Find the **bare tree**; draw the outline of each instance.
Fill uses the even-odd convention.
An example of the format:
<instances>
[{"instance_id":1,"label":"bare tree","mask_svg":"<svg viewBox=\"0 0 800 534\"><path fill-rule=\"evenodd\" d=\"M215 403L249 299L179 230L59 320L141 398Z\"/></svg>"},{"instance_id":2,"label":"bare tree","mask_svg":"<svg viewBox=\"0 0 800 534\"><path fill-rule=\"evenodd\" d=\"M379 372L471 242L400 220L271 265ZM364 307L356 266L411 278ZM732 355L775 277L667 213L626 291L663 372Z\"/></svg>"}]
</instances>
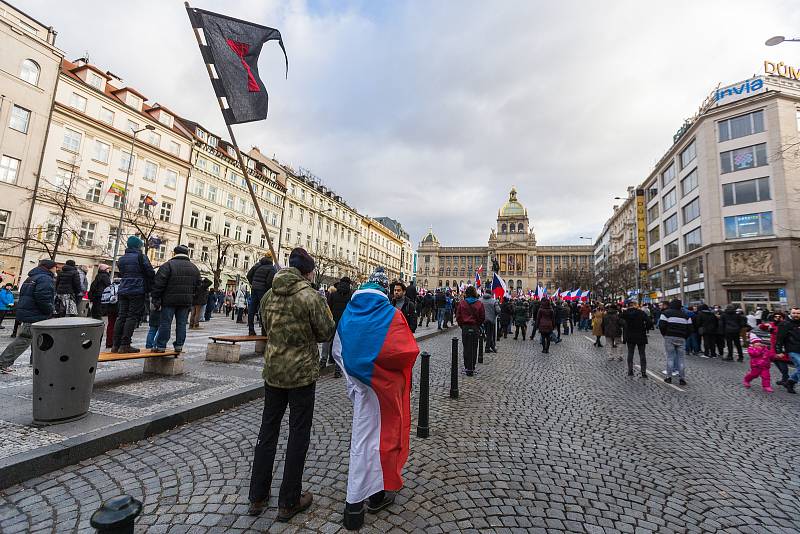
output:
<instances>
[{"instance_id":1,"label":"bare tree","mask_svg":"<svg viewBox=\"0 0 800 534\"><path fill-rule=\"evenodd\" d=\"M209 251L205 256L201 255L201 259L206 266L207 264L213 275L213 289L218 291L221 281L221 274L227 263L227 254L229 249L234 245L234 241L224 240L220 234L215 234L215 246L213 250Z\"/></svg>"},{"instance_id":2,"label":"bare tree","mask_svg":"<svg viewBox=\"0 0 800 534\"><path fill-rule=\"evenodd\" d=\"M124 222L131 227L144 242L144 252L146 256L148 252L153 246L154 238L158 237L163 234L164 229L161 225L161 221L155 216L153 206L149 206L140 201L139 205L134 209L130 201L126 203L123 218Z\"/></svg>"},{"instance_id":3,"label":"bare tree","mask_svg":"<svg viewBox=\"0 0 800 534\"><path fill-rule=\"evenodd\" d=\"M581 288L592 289L593 283L593 277L591 271L587 268L579 268L576 266L569 266L564 268L559 268L554 271L553 281L556 287L559 287L565 290Z\"/></svg>"},{"instance_id":4,"label":"bare tree","mask_svg":"<svg viewBox=\"0 0 800 534\"><path fill-rule=\"evenodd\" d=\"M319 288L326 279L331 279L337 263L336 259L320 254L316 254L314 257L315 261L314 282Z\"/></svg>"}]
</instances>

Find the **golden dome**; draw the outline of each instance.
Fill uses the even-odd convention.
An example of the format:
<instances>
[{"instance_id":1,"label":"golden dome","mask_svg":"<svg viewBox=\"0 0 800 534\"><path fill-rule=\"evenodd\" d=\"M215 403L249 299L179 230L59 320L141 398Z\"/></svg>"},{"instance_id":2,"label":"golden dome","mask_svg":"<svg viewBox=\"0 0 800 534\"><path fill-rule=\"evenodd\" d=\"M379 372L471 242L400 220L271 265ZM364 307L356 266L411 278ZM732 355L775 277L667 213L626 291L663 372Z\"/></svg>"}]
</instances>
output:
<instances>
[{"instance_id":1,"label":"golden dome","mask_svg":"<svg viewBox=\"0 0 800 534\"><path fill-rule=\"evenodd\" d=\"M504 217L510 217L527 216L527 212L523 205L517 201L517 190L513 186L509 194L509 199L502 207L499 211L499 216Z\"/></svg>"}]
</instances>

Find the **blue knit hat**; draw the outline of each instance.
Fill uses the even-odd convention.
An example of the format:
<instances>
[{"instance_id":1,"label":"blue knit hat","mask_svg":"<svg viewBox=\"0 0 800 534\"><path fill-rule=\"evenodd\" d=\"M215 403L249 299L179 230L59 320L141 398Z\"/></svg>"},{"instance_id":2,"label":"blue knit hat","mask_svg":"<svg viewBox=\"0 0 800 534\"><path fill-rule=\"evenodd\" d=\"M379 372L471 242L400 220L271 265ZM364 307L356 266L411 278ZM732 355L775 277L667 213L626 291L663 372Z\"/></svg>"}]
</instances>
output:
<instances>
[{"instance_id":1,"label":"blue knit hat","mask_svg":"<svg viewBox=\"0 0 800 534\"><path fill-rule=\"evenodd\" d=\"M127 240L127 248L138 249L142 248L143 244L143 241L139 238L135 236L130 236Z\"/></svg>"},{"instance_id":2,"label":"blue knit hat","mask_svg":"<svg viewBox=\"0 0 800 534\"><path fill-rule=\"evenodd\" d=\"M369 278L367 283L373 283L378 285L382 288L384 292L388 292L389 282L388 277L385 272L384 268L379 266L375 270Z\"/></svg>"}]
</instances>

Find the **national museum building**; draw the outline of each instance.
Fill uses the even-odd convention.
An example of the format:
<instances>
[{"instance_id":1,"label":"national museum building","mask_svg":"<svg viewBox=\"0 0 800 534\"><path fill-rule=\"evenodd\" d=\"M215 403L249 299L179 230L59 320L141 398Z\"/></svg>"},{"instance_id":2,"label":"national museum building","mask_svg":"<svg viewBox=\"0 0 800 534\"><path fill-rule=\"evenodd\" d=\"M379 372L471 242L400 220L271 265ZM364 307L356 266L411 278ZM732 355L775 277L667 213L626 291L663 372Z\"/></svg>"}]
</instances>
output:
<instances>
[{"instance_id":1,"label":"national museum building","mask_svg":"<svg viewBox=\"0 0 800 534\"><path fill-rule=\"evenodd\" d=\"M481 277L483 284L491 281L493 259L497 262L498 273L506 282L509 288L524 292L542 285L552 292L556 289L558 282L582 278L590 280L594 248L590 245L565 245L547 246L537 245L536 238L525 208L517 199L517 191L512 187L508 200L498 211L496 228L492 230L486 246L442 246L431 229L425 236L418 247L417 286L432 289L439 287L458 287L464 284L474 284L476 270L483 266Z\"/></svg>"}]
</instances>

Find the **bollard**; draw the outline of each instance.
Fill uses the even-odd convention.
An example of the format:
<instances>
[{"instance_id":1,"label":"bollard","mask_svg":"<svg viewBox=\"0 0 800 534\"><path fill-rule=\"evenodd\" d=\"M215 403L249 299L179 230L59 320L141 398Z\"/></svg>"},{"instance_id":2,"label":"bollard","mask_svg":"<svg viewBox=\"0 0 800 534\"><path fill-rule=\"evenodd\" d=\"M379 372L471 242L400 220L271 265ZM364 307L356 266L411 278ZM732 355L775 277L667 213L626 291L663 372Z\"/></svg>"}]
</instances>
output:
<instances>
[{"instance_id":1,"label":"bollard","mask_svg":"<svg viewBox=\"0 0 800 534\"><path fill-rule=\"evenodd\" d=\"M421 358L419 400L419 410L417 436L421 438L425 438L429 437L429 377L430 355L428 352L421 352Z\"/></svg>"},{"instance_id":2,"label":"bollard","mask_svg":"<svg viewBox=\"0 0 800 534\"><path fill-rule=\"evenodd\" d=\"M91 526L100 534L133 534L134 530L134 523L136 519L142 512L142 503L128 495L122 495L106 500L92 515L90 521Z\"/></svg>"},{"instance_id":3,"label":"bollard","mask_svg":"<svg viewBox=\"0 0 800 534\"><path fill-rule=\"evenodd\" d=\"M478 339L478 355L477 359L478 363L483 364L484 362L484 348L485 336L483 330L481 330Z\"/></svg>"},{"instance_id":4,"label":"bollard","mask_svg":"<svg viewBox=\"0 0 800 534\"><path fill-rule=\"evenodd\" d=\"M458 337L452 337L452 349L451 372L451 376L450 397L455 399L459 397L458 380Z\"/></svg>"}]
</instances>

